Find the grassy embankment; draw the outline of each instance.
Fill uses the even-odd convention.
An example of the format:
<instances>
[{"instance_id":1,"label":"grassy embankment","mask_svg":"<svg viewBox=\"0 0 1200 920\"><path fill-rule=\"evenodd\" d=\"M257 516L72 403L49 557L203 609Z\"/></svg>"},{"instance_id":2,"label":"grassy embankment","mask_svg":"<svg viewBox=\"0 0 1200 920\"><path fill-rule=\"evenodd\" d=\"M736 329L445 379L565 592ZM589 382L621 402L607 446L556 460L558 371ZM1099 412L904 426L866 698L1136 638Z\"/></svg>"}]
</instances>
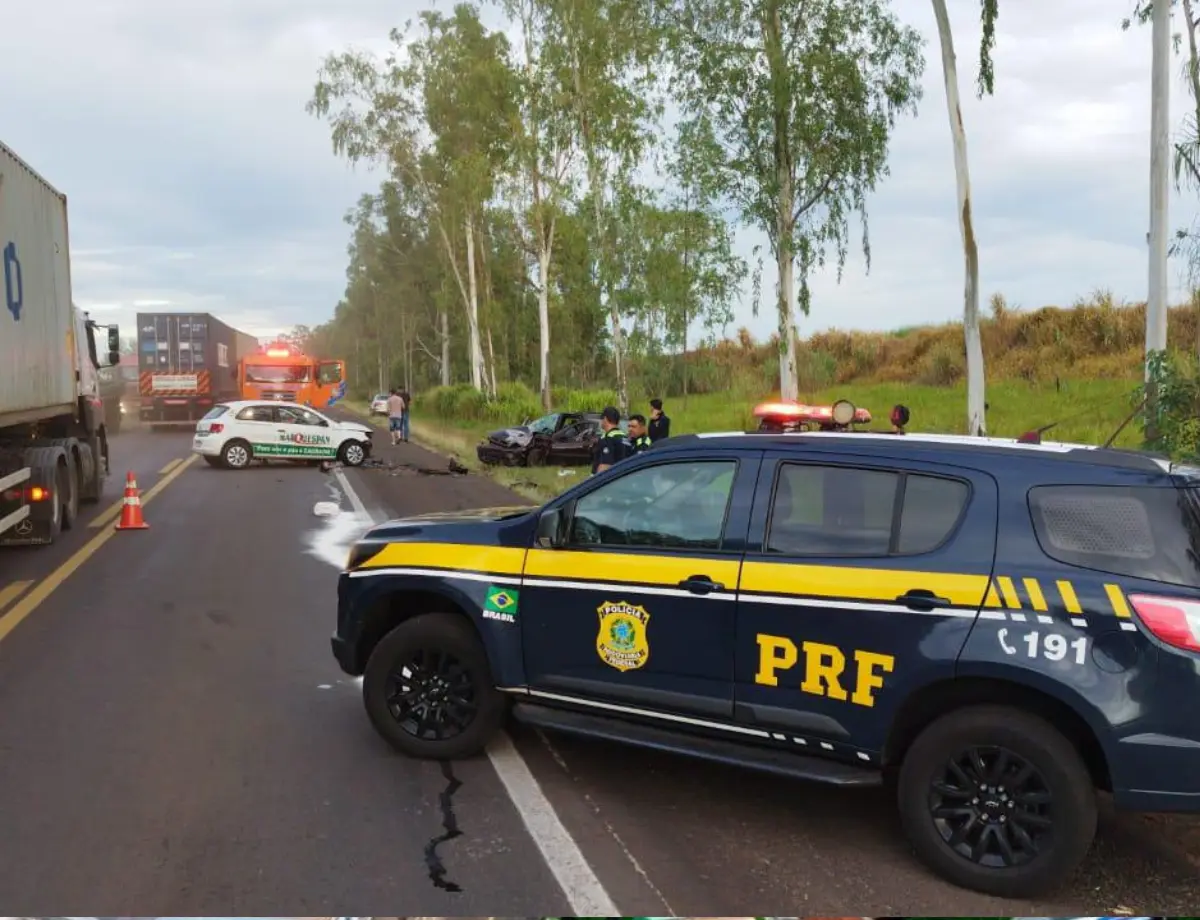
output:
<instances>
[{"instance_id":1,"label":"grassy embankment","mask_svg":"<svg viewBox=\"0 0 1200 920\"><path fill-rule=\"evenodd\" d=\"M1094 444L1106 440L1133 408L1141 371L1144 313L1143 306L1120 307L1102 295L1071 310L1052 308L1020 313L993 302L993 316L982 324L988 380L988 433L1008 437L1058 421L1045 438ZM834 332L813 336L804 343L801 371L802 399L820 404L842 397L870 410L882 427L893 404L900 402L911 408L911 431L962 432L966 423L961 324L878 333ZM746 336L689 354L688 374L693 394L686 398L663 395L674 433L753 428L752 405L775 394L770 390L777 375L777 351L772 343L756 344ZM466 386L437 389L416 396L412 438L439 453L455 456L473 470L480 470L474 447L484 432L542 413L536 394L520 384L507 384L491 404ZM581 480L587 468L565 475L554 469L499 468L486 471L496 480L531 498L542 500ZM555 390L555 408L595 410L616 399L610 391ZM1191 348L1196 340L1195 313L1177 308L1170 316L1171 347ZM647 412L646 400L666 381L641 376L631 382L633 411ZM1135 421L1118 438L1118 446L1137 447L1141 433ZM365 413L364 403L351 403L349 408Z\"/></svg>"}]
</instances>

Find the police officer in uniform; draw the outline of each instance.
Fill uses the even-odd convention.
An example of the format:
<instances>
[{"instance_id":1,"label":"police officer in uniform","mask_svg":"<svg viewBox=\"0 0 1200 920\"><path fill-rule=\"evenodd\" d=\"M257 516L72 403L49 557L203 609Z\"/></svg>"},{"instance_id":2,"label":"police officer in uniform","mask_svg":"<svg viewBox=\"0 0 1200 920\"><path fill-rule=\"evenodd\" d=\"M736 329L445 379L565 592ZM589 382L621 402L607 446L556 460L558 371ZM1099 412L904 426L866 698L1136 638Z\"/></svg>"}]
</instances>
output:
<instances>
[{"instance_id":1,"label":"police officer in uniform","mask_svg":"<svg viewBox=\"0 0 1200 920\"><path fill-rule=\"evenodd\" d=\"M632 414L629 419L629 438L632 450L630 455L636 455L650 448L653 442L647 432L647 426L645 418L640 414Z\"/></svg>"},{"instance_id":2,"label":"police officer in uniform","mask_svg":"<svg viewBox=\"0 0 1200 920\"><path fill-rule=\"evenodd\" d=\"M619 427L620 413L615 407L609 406L602 411L600 425L602 433L596 444L592 468L592 474L603 472L622 460L631 453L631 447L624 433Z\"/></svg>"}]
</instances>

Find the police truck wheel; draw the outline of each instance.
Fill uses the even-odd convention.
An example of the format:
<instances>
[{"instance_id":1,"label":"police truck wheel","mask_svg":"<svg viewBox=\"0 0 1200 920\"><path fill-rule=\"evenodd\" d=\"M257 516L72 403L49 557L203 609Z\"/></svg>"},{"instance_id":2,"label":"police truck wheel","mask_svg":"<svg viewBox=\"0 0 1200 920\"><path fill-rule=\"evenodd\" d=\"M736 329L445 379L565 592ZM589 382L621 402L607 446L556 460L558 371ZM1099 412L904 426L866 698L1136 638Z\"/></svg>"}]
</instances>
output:
<instances>
[{"instance_id":1,"label":"police truck wheel","mask_svg":"<svg viewBox=\"0 0 1200 920\"><path fill-rule=\"evenodd\" d=\"M253 459L251 447L246 441L239 439L229 441L223 448L221 456L223 464L229 469L243 469L248 467Z\"/></svg>"},{"instance_id":2,"label":"police truck wheel","mask_svg":"<svg viewBox=\"0 0 1200 920\"><path fill-rule=\"evenodd\" d=\"M366 452L362 444L357 441L348 441L343 443L339 451L338 458L344 465L352 467L357 467L362 465L366 458Z\"/></svg>"},{"instance_id":3,"label":"police truck wheel","mask_svg":"<svg viewBox=\"0 0 1200 920\"><path fill-rule=\"evenodd\" d=\"M936 872L961 887L1008 899L1030 897L1065 883L1086 856L1096 831L1097 809L1093 780L1074 745L1047 721L1021 710L1000 706L978 706L958 710L933 722L914 740L900 767L897 790L902 824L919 858Z\"/></svg>"},{"instance_id":4,"label":"police truck wheel","mask_svg":"<svg viewBox=\"0 0 1200 920\"><path fill-rule=\"evenodd\" d=\"M424 759L456 759L480 753L503 724L506 708L504 696L495 689L485 649L468 621L454 614L433 613L417 616L400 624L381 640L371 655L364 674L363 695L365 708L376 730L395 748L408 756Z\"/></svg>"}]
</instances>

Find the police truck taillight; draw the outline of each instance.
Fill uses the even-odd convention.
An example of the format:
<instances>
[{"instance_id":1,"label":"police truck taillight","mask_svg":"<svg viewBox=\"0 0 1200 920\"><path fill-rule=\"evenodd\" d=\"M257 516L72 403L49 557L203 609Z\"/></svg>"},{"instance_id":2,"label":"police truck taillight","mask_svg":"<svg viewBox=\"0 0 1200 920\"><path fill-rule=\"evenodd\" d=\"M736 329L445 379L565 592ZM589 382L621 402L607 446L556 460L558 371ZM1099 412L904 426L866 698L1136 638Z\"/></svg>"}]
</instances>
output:
<instances>
[{"instance_id":1,"label":"police truck taillight","mask_svg":"<svg viewBox=\"0 0 1200 920\"><path fill-rule=\"evenodd\" d=\"M1160 640L1174 647L1200 653L1200 601L1151 595L1134 594L1129 597L1130 603L1146 627Z\"/></svg>"}]
</instances>

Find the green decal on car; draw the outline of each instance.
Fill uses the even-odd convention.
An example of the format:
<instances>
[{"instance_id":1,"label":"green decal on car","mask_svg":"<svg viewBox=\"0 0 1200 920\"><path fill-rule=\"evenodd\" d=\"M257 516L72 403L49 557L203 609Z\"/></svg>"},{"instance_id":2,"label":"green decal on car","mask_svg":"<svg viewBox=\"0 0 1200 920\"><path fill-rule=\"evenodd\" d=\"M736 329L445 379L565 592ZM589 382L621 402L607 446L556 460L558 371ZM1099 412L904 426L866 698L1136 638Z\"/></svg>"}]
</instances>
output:
<instances>
[{"instance_id":1,"label":"green decal on car","mask_svg":"<svg viewBox=\"0 0 1200 920\"><path fill-rule=\"evenodd\" d=\"M483 617L505 623L515 623L515 616L518 606L519 592L515 589L493 586L489 586L484 604Z\"/></svg>"},{"instance_id":2,"label":"green decal on car","mask_svg":"<svg viewBox=\"0 0 1200 920\"><path fill-rule=\"evenodd\" d=\"M255 456L326 458L336 456L336 451L330 446L314 446L291 443L256 443L251 445Z\"/></svg>"}]
</instances>

